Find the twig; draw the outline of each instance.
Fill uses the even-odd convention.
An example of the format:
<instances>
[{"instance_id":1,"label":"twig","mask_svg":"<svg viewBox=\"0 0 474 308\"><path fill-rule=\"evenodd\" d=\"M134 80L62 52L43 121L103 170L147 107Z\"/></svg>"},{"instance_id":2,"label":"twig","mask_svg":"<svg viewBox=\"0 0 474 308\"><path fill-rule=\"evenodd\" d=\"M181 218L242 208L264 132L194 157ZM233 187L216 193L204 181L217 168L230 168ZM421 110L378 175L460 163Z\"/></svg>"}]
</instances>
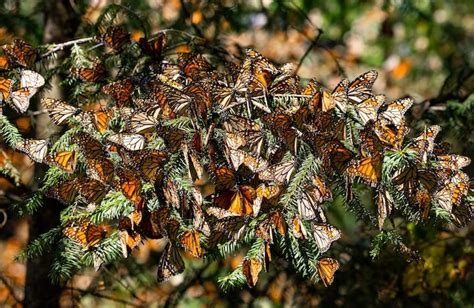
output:
<instances>
[{"instance_id":1,"label":"twig","mask_svg":"<svg viewBox=\"0 0 474 308\"><path fill-rule=\"evenodd\" d=\"M313 48L317 43L319 40L319 39L323 33L323 30L320 28L316 28L318 29L318 33L316 37L316 38L313 39L303 55L300 60L297 67L296 68L294 74L296 75L301 67L304 60L309 54Z\"/></svg>"},{"instance_id":2,"label":"twig","mask_svg":"<svg viewBox=\"0 0 474 308\"><path fill-rule=\"evenodd\" d=\"M22 300L18 297L13 288L9 283L7 279L2 275L0 275L0 280L5 286L8 290L13 298L17 303L21 305L22 304Z\"/></svg>"},{"instance_id":3,"label":"twig","mask_svg":"<svg viewBox=\"0 0 474 308\"><path fill-rule=\"evenodd\" d=\"M111 278L116 280L129 294L136 299L141 303L144 303L144 299L143 301L134 291L129 285L125 284L122 280L123 279L116 279L110 272L107 268L104 268L103 271L108 274Z\"/></svg>"},{"instance_id":4,"label":"twig","mask_svg":"<svg viewBox=\"0 0 474 308\"><path fill-rule=\"evenodd\" d=\"M55 45L55 47L42 55L41 54L41 58L44 58L65 48L66 47L77 44L82 44L91 42L94 38L95 37L87 37L89 38L84 38L66 42L58 44Z\"/></svg>"}]
</instances>

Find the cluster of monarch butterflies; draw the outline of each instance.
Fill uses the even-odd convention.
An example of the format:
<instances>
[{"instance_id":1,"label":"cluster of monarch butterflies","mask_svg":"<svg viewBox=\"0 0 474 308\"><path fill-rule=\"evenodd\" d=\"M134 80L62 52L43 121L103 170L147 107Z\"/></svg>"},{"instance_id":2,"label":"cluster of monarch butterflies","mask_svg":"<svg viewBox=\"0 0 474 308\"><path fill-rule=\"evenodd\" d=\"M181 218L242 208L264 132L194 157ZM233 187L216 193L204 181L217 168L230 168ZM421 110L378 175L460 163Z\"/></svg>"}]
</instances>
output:
<instances>
[{"instance_id":1,"label":"cluster of monarch butterflies","mask_svg":"<svg viewBox=\"0 0 474 308\"><path fill-rule=\"evenodd\" d=\"M375 191L379 229L383 229L384 221L403 205L418 213L420 221L427 219L434 208L444 209L458 226L466 224L472 216L472 205L465 201L469 188L469 178L461 169L470 163L470 158L449 154L447 145L434 142L440 127L428 127L417 137L405 141L408 131L404 115L413 103L409 97L387 102L385 97L371 92L378 73L370 70L351 81L344 79L331 92L313 79L303 88L289 63L279 68L254 50L248 49L241 64L232 63L218 70L202 55L191 53L166 58L166 36L132 42L128 33L121 28L114 28L94 38L118 54L126 46L138 49L136 59L138 76L120 75L110 77L110 71L100 58L91 59L89 67L71 67L70 72L79 82L94 84L92 95L108 102L92 110L83 107L87 102L72 103L53 98L42 98L42 105L56 126L68 126L72 133L66 148L50 150L50 141L27 139L15 146L35 161L47 164L65 172L67 179L47 189L46 194L71 207L80 219L64 222L64 234L88 250L96 249L113 232L118 232L125 257L145 239L168 238L168 243L158 263L158 280L163 281L185 270L181 251L198 258L226 243L250 238L261 246L260 250L244 258L240 268L250 286L254 286L262 269L267 267L278 239L290 237L302 245L310 243L317 250L314 268L325 285L330 285L340 264L336 259L323 256L341 235L340 230L328 223L324 209L333 196L333 190L338 184L345 188L347 201L352 198L351 186L356 182L364 183ZM98 225L87 219L110 193L120 192L134 208L130 214ZM27 67L32 55L28 48L17 43L4 51L9 61ZM21 87L33 92L44 84L44 79L32 71L21 70ZM1 90L5 102L14 94L7 79L1 79ZM19 111L25 111L28 105L12 98L12 105Z\"/></svg>"}]
</instances>

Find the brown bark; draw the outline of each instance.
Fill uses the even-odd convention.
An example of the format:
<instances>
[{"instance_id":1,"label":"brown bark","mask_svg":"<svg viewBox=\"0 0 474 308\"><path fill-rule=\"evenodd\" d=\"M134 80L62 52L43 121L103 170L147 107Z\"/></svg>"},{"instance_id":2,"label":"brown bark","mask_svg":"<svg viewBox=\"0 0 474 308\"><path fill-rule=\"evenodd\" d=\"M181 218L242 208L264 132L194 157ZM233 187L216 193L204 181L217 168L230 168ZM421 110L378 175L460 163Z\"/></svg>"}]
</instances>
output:
<instances>
[{"instance_id":1,"label":"brown bark","mask_svg":"<svg viewBox=\"0 0 474 308\"><path fill-rule=\"evenodd\" d=\"M28 260L26 277L24 307L58 307L62 288L60 285L53 284L48 275L53 259L52 253L46 253L42 256ZM61 42L72 40L79 24L80 20L80 14L71 5L75 1L63 0L48 0L44 2L44 21L45 29L43 37L43 43ZM51 199L44 199L45 203L41 210L32 217L29 222L29 241L35 240L38 236L59 224L59 216L61 205L57 200ZM36 138L43 138L47 137L47 133L45 129L47 127L48 117L39 117L36 128ZM35 178L42 178L45 172L40 168L35 171ZM52 90L58 98L61 92L56 83Z\"/></svg>"}]
</instances>

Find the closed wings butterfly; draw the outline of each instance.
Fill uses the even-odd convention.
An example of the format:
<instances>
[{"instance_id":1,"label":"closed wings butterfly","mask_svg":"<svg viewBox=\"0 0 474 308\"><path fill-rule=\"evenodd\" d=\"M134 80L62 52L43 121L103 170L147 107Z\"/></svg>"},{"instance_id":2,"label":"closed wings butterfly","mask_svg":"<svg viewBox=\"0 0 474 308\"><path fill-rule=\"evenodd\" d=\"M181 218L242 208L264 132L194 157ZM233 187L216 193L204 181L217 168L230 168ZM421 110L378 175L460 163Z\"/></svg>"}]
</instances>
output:
<instances>
[{"instance_id":1,"label":"closed wings butterfly","mask_svg":"<svg viewBox=\"0 0 474 308\"><path fill-rule=\"evenodd\" d=\"M41 102L44 109L46 109L52 121L56 125L61 125L68 119L72 116L78 115L81 111L80 109L70 105L60 99L44 98Z\"/></svg>"},{"instance_id":2,"label":"closed wings butterfly","mask_svg":"<svg viewBox=\"0 0 474 308\"><path fill-rule=\"evenodd\" d=\"M137 134L117 133L119 134L115 134L108 136L107 140L116 144L118 144L124 147L128 150L133 151L142 150L144 147L145 143L145 139L142 135Z\"/></svg>"}]
</instances>

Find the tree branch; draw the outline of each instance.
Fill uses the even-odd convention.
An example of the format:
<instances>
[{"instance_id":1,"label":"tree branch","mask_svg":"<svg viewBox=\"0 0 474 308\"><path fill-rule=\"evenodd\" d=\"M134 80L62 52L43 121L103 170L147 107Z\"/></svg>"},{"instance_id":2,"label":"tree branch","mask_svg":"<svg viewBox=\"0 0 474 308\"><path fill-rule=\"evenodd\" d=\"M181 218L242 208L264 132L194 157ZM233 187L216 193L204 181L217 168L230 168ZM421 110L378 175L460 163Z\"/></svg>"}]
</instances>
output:
<instances>
[{"instance_id":1,"label":"tree branch","mask_svg":"<svg viewBox=\"0 0 474 308\"><path fill-rule=\"evenodd\" d=\"M58 44L54 44L55 47L42 55L41 54L41 58L44 58L59 51L65 49L63 48L68 47L77 44L84 44L93 41L94 37L87 37L89 38L84 38L66 42Z\"/></svg>"}]
</instances>

